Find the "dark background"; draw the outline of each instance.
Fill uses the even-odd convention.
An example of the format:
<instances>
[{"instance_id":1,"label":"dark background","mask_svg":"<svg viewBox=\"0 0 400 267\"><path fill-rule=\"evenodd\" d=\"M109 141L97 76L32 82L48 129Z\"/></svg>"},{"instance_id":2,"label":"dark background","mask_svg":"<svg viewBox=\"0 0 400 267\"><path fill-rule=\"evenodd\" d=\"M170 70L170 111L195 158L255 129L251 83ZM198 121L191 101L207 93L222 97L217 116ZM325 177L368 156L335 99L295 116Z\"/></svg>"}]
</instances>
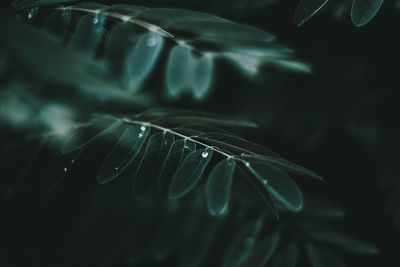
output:
<instances>
[{"instance_id":1,"label":"dark background","mask_svg":"<svg viewBox=\"0 0 400 267\"><path fill-rule=\"evenodd\" d=\"M364 27L357 28L351 24L349 13L340 21L332 19L332 12L326 8L299 29L292 24L292 16L296 3L282 1L264 9L232 11L227 1L221 1L221 6L211 6L211 2L181 1L122 1L152 7L181 7L215 13L241 23L253 25L275 34L281 42L295 49L300 59L307 61L313 66L314 74L304 75L288 73L266 68L256 83L247 80L225 63L219 63L217 79L213 93L207 101L200 103L193 102L189 99L183 99L178 102L161 101L160 105L184 108L193 108L250 118L260 124L261 128L243 133L247 138L274 150L288 159L315 171L325 178L323 182L299 181L305 191L325 198L343 207L348 214L341 228L353 236L377 245L382 252L376 257L357 258L362 264L353 266L400 266L397 254L399 246L400 209L399 123L400 107L399 78L399 55L400 40L397 28L399 24L399 14L387 0L375 19ZM64 228L71 232L77 220L71 218L85 216L82 204L89 201L88 195L96 184L90 166L86 165L81 171L86 171L88 175L81 175L65 185L56 196L37 196L30 190L8 197L8 182L4 186L5 204L3 208L3 234L7 235L11 247L17 247L14 255L17 259L20 252L27 257L34 257L35 246L41 239L44 253L53 254L50 258L57 259L57 250L51 244L59 245L58 238L66 238L69 234L60 234ZM64 246L78 246L80 240L65 241ZM112 187L103 189L101 196L113 194ZM119 204L126 198L118 194ZM100 244L106 246L115 246L118 244ZM11 176L6 171L1 176ZM92 169L97 165L94 159ZM105 216L100 220L107 220Z\"/></svg>"}]
</instances>

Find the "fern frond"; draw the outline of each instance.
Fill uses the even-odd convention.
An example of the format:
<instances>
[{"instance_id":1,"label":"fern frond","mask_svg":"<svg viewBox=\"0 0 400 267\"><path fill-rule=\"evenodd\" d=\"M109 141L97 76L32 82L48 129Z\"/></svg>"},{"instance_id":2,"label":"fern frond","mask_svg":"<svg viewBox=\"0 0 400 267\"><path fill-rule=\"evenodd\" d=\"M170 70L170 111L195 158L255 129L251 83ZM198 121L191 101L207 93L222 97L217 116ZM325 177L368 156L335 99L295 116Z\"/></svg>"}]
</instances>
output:
<instances>
[{"instance_id":1,"label":"fern frond","mask_svg":"<svg viewBox=\"0 0 400 267\"><path fill-rule=\"evenodd\" d=\"M73 50L63 49L55 37L42 31L11 18L7 12L0 16L0 40L0 77L5 78L1 80L0 88L1 92L1 102L2 110L0 115L4 120L25 128L33 127L42 111L46 117L51 115L50 111L54 106L64 108L73 114L91 112L96 106L114 103L128 106L132 108L147 107L151 101L149 97L142 94L133 95L120 90L117 83L105 75L104 65L92 59L85 57ZM19 106L20 116L16 116L14 104ZM27 117L22 121L15 117ZM76 105L77 101L81 105Z\"/></svg>"},{"instance_id":2,"label":"fern frond","mask_svg":"<svg viewBox=\"0 0 400 267\"><path fill-rule=\"evenodd\" d=\"M246 121L222 119L204 113L171 111L163 109L154 109L135 116L121 118L100 116L87 125L79 127L64 143L62 149L64 153L74 152L89 146L93 141L101 139L118 140L104 160L98 175L98 182L102 184L113 180L124 173L133 171L133 190L137 198L142 198L148 195L154 188L158 187L160 192L169 191L169 198L176 199L181 198L191 192L203 178L206 172L206 168L211 167L211 172L205 185L210 213L214 215L222 214L228 208L232 183L236 179L242 179L245 184L263 198L270 207L274 207L273 199L281 204L282 208L298 212L302 209L303 203L302 193L287 172L291 172L316 178L321 178L312 172L285 160L275 153L259 145L254 144L233 134L214 132L203 132L197 128L188 134L190 127L186 122L190 121L198 125L204 124L210 127L222 127L226 129L234 127L246 127L254 125ZM243 172L245 176L239 175L238 171Z\"/></svg>"},{"instance_id":3,"label":"fern frond","mask_svg":"<svg viewBox=\"0 0 400 267\"><path fill-rule=\"evenodd\" d=\"M174 97L188 93L199 99L204 97L208 94L214 80L215 64L218 59L226 60L234 65L243 73L251 78L258 74L262 67L266 65L273 65L279 68L293 71L310 72L311 68L306 64L295 59L293 50L277 43L274 35L254 27L233 22L210 14L185 10L162 8L148 8L130 5L120 5L108 6L93 2L87 2L64 6L64 1L25 1L16 8L17 13L26 14L28 21L45 21L38 24L61 37L68 47L80 50L86 55L99 58L108 68L110 76L118 80L120 87L127 91L134 93L140 89L157 66L160 57L163 50L167 50L167 62L165 68L165 86L169 96ZM68 31L70 27L75 28L70 36Z\"/></svg>"}]
</instances>

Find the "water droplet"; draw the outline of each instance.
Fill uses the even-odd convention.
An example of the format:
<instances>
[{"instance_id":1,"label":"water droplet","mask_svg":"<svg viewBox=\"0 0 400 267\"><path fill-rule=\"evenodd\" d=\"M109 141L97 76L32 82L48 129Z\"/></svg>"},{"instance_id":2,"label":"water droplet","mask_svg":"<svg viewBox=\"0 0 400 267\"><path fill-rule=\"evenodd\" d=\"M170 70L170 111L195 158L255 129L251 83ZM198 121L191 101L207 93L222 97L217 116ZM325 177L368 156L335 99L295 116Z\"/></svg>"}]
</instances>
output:
<instances>
[{"instance_id":1,"label":"water droplet","mask_svg":"<svg viewBox=\"0 0 400 267\"><path fill-rule=\"evenodd\" d=\"M74 164L75 162L74 158L73 160L72 158L71 163Z\"/></svg>"},{"instance_id":2,"label":"water droplet","mask_svg":"<svg viewBox=\"0 0 400 267\"><path fill-rule=\"evenodd\" d=\"M146 127L144 126L142 126L141 125L140 130L144 132L146 129Z\"/></svg>"},{"instance_id":3,"label":"water droplet","mask_svg":"<svg viewBox=\"0 0 400 267\"><path fill-rule=\"evenodd\" d=\"M99 20L99 17L97 13L93 19L93 24L98 24Z\"/></svg>"},{"instance_id":4,"label":"water droplet","mask_svg":"<svg viewBox=\"0 0 400 267\"><path fill-rule=\"evenodd\" d=\"M148 37L147 44L149 47L153 47L157 44L157 40L153 37L150 37L149 39Z\"/></svg>"},{"instance_id":5,"label":"water droplet","mask_svg":"<svg viewBox=\"0 0 400 267\"><path fill-rule=\"evenodd\" d=\"M139 138L142 138L143 137L143 133L140 133L139 136Z\"/></svg>"},{"instance_id":6,"label":"water droplet","mask_svg":"<svg viewBox=\"0 0 400 267\"><path fill-rule=\"evenodd\" d=\"M116 168L115 166L115 170L118 170L119 169L118 165Z\"/></svg>"},{"instance_id":7,"label":"water droplet","mask_svg":"<svg viewBox=\"0 0 400 267\"><path fill-rule=\"evenodd\" d=\"M208 156L208 152L204 151L206 152L203 152L201 156L204 158L206 158Z\"/></svg>"},{"instance_id":8,"label":"water droplet","mask_svg":"<svg viewBox=\"0 0 400 267\"><path fill-rule=\"evenodd\" d=\"M245 239L244 242L244 246L247 248L249 248L253 246L254 244L254 238L249 237Z\"/></svg>"},{"instance_id":9,"label":"water droplet","mask_svg":"<svg viewBox=\"0 0 400 267\"><path fill-rule=\"evenodd\" d=\"M246 162L245 165L246 167L250 167L250 163L248 162Z\"/></svg>"},{"instance_id":10,"label":"water droplet","mask_svg":"<svg viewBox=\"0 0 400 267\"><path fill-rule=\"evenodd\" d=\"M265 186L266 185L268 184L268 181L265 179L263 179L262 182Z\"/></svg>"},{"instance_id":11,"label":"water droplet","mask_svg":"<svg viewBox=\"0 0 400 267\"><path fill-rule=\"evenodd\" d=\"M128 16L122 16L121 19L122 21L126 22L130 21L131 18Z\"/></svg>"},{"instance_id":12,"label":"water droplet","mask_svg":"<svg viewBox=\"0 0 400 267\"><path fill-rule=\"evenodd\" d=\"M36 8L33 8L28 12L27 17L28 19L32 19L36 14L38 10L37 6Z\"/></svg>"},{"instance_id":13,"label":"water droplet","mask_svg":"<svg viewBox=\"0 0 400 267\"><path fill-rule=\"evenodd\" d=\"M68 169L66 167L63 169L65 173L66 171L67 173Z\"/></svg>"}]
</instances>

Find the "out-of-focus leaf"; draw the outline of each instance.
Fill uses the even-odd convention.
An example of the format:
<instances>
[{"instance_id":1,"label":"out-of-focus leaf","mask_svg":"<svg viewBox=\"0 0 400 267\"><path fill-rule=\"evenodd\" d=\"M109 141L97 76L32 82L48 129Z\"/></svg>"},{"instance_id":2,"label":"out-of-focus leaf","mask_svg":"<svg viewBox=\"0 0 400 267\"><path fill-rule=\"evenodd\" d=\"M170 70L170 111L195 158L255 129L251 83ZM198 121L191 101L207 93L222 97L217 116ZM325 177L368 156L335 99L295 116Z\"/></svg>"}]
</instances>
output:
<instances>
[{"instance_id":1,"label":"out-of-focus leaf","mask_svg":"<svg viewBox=\"0 0 400 267\"><path fill-rule=\"evenodd\" d=\"M333 253L325 249L309 244L307 246L307 251L312 267L343 267L347 266L346 264Z\"/></svg>"},{"instance_id":2,"label":"out-of-focus leaf","mask_svg":"<svg viewBox=\"0 0 400 267\"><path fill-rule=\"evenodd\" d=\"M341 248L348 251L361 254L373 254L379 251L375 245L360 241L331 230L315 230L310 232L309 230L308 235L318 240L332 244Z\"/></svg>"}]
</instances>

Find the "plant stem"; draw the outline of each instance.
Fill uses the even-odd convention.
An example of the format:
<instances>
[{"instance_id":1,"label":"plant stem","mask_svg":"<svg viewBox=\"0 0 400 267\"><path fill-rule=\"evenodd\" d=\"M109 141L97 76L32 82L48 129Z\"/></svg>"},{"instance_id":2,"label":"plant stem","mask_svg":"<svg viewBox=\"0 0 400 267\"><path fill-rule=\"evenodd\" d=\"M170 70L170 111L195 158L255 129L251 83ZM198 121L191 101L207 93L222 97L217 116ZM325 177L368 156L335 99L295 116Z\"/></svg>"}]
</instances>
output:
<instances>
[{"instance_id":1,"label":"plant stem","mask_svg":"<svg viewBox=\"0 0 400 267\"><path fill-rule=\"evenodd\" d=\"M125 117L121 119L126 123L129 124L142 125L151 127L159 130L165 132L169 132L175 135L184 139L187 139L199 145L203 146L216 152L228 158L231 158L238 161L245 163L243 159L236 157L225 152L214 146L211 146L207 144L202 142L180 133L162 126L148 122L135 120L132 120L128 118Z\"/></svg>"}]
</instances>

